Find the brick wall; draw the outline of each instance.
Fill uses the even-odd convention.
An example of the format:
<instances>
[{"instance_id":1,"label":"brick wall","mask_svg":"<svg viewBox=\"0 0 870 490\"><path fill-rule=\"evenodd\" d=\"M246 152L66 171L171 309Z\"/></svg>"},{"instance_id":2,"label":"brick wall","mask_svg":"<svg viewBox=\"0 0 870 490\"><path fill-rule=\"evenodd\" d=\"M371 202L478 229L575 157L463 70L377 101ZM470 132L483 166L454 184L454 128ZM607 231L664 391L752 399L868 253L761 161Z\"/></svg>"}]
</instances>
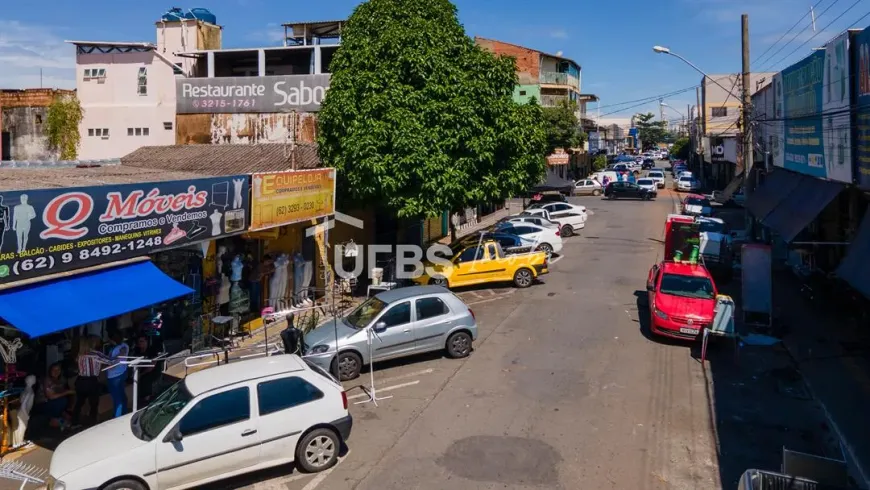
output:
<instances>
[{"instance_id":1,"label":"brick wall","mask_svg":"<svg viewBox=\"0 0 870 490\"><path fill-rule=\"evenodd\" d=\"M535 84L539 83L540 71L540 52L527 48L499 41L475 37L476 44L482 48L499 55L515 57L520 84Z\"/></svg>"},{"instance_id":2,"label":"brick wall","mask_svg":"<svg viewBox=\"0 0 870 490\"><path fill-rule=\"evenodd\" d=\"M33 107L49 107L55 96L60 95L72 95L76 92L71 90L49 89L25 89L23 90L0 90L0 107L6 108Z\"/></svg>"}]
</instances>

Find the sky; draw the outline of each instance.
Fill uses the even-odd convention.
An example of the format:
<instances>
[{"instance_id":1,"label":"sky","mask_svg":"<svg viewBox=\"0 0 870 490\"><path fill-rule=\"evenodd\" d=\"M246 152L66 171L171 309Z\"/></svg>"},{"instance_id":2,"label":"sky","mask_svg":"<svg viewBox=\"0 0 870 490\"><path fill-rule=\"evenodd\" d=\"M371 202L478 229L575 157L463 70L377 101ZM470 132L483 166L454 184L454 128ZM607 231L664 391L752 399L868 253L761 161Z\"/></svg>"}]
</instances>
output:
<instances>
[{"instance_id":1,"label":"sky","mask_svg":"<svg viewBox=\"0 0 870 490\"><path fill-rule=\"evenodd\" d=\"M749 13L752 71L778 71L803 58L845 29L870 26L870 2L863 0L661 0L654 2L641 0L605 1L550 0L542 3L514 0L454 0L467 35L492 38L571 58L582 66L582 92L599 95L601 118L626 118L637 112L659 112L659 101L626 103L665 94L665 119L677 120L695 100L694 86L700 83L701 75L676 57L653 53L652 45L666 46L710 74L736 72L741 70L740 14ZM37 0L33 3L5 1L0 9L0 88L54 87L74 88L74 49L63 40L120 41L155 42L155 22L170 6L210 8L224 28L223 43L226 48L280 45L283 34L282 23L289 22L345 19L352 13L359 0L288 1L284 0L201 0L191 5L151 0ZM810 6L815 6L816 30L812 29ZM596 115L596 103L591 103L587 111Z\"/></svg>"}]
</instances>

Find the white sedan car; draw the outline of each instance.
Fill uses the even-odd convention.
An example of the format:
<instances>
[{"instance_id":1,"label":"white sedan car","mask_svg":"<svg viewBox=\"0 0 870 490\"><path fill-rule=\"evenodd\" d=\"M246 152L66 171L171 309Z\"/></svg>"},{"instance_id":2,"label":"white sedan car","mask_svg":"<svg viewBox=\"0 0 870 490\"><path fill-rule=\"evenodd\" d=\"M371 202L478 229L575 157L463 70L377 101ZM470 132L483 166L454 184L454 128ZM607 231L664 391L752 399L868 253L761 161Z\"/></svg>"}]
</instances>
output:
<instances>
[{"instance_id":1,"label":"white sedan car","mask_svg":"<svg viewBox=\"0 0 870 490\"><path fill-rule=\"evenodd\" d=\"M521 238L524 243L528 243L532 245L534 250L550 253L560 253L563 247L563 243L560 231L551 229L528 223L505 222L498 225L496 231L512 234Z\"/></svg>"},{"instance_id":2,"label":"white sedan car","mask_svg":"<svg viewBox=\"0 0 870 490\"><path fill-rule=\"evenodd\" d=\"M677 182L677 190L683 192L695 192L700 190L700 182L690 176L685 176L679 178Z\"/></svg>"},{"instance_id":3,"label":"white sedan car","mask_svg":"<svg viewBox=\"0 0 870 490\"><path fill-rule=\"evenodd\" d=\"M665 177L664 173L660 170L653 170L648 172L647 178L652 179L656 184L656 188L664 188L665 184Z\"/></svg>"},{"instance_id":4,"label":"white sedan car","mask_svg":"<svg viewBox=\"0 0 870 490\"><path fill-rule=\"evenodd\" d=\"M657 185L656 181L652 178L646 177L648 178L641 178L636 181L637 185L642 188L653 192L657 192Z\"/></svg>"},{"instance_id":5,"label":"white sedan car","mask_svg":"<svg viewBox=\"0 0 870 490\"><path fill-rule=\"evenodd\" d=\"M541 208L547 211L553 219L557 218L562 213L580 214L587 215L587 209L585 206L559 202L550 202L548 203L534 204L529 207L537 208Z\"/></svg>"}]
</instances>

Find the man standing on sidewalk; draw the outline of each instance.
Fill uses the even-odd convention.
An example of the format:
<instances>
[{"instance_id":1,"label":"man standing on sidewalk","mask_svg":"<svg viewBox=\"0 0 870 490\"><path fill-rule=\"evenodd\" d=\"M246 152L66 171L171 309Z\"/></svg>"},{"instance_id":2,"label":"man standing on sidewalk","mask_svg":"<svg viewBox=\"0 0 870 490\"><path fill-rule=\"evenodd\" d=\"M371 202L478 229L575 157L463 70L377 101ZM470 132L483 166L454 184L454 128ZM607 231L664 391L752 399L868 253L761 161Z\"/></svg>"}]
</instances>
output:
<instances>
[{"instance_id":1,"label":"man standing on sidewalk","mask_svg":"<svg viewBox=\"0 0 870 490\"><path fill-rule=\"evenodd\" d=\"M108 388L113 404L113 418L121 417L125 412L127 399L125 388L127 376L127 364L122 362L129 353L129 346L123 342L123 338L119 330L113 328L109 333L111 341L115 344L110 354L110 359L112 363L116 363L121 362L107 370L107 380Z\"/></svg>"}]
</instances>

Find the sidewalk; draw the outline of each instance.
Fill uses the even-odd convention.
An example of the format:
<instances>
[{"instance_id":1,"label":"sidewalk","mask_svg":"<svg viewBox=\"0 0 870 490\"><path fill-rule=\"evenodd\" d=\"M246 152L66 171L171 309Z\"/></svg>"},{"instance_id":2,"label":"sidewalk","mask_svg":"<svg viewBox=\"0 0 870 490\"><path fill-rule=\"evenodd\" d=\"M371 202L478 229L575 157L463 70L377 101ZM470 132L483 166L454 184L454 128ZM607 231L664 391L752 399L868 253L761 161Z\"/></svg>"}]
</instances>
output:
<instances>
[{"instance_id":1,"label":"sidewalk","mask_svg":"<svg viewBox=\"0 0 870 490\"><path fill-rule=\"evenodd\" d=\"M505 208L497 211L484 217L476 223L468 223L457 229L456 235L456 239L460 239L491 226L503 218L523 211L522 204L522 200L518 199L508 199L505 204ZM437 243L448 245L452 242L450 234L440 239Z\"/></svg>"},{"instance_id":2,"label":"sidewalk","mask_svg":"<svg viewBox=\"0 0 870 490\"><path fill-rule=\"evenodd\" d=\"M801 372L812 394L821 404L833 430L844 444L847 458L854 477L862 488L870 488L870 419L867 415L870 400L870 326L864 325L853 328L833 318L828 318L801 297L798 284L788 272L774 274L774 289L773 298L776 317L786 330L784 341L788 350Z\"/></svg>"}]
</instances>

